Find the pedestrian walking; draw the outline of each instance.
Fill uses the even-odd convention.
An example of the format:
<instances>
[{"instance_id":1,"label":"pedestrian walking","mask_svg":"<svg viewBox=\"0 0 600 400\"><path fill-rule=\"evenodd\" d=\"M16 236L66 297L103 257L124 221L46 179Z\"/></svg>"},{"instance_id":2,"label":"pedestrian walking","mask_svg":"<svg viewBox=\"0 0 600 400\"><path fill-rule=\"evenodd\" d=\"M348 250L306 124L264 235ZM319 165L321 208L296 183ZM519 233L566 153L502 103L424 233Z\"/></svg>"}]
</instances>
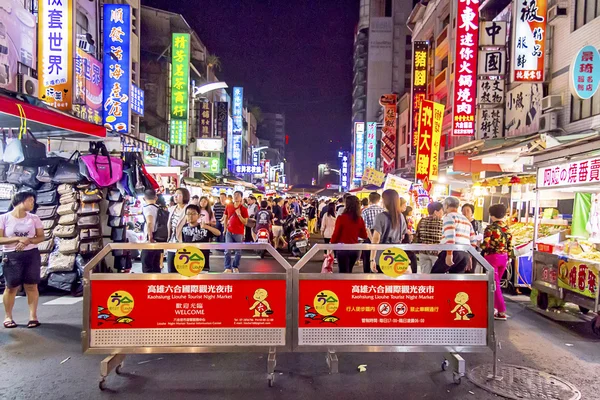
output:
<instances>
[{"instance_id":1,"label":"pedestrian walking","mask_svg":"<svg viewBox=\"0 0 600 400\"><path fill-rule=\"evenodd\" d=\"M169 229L168 233L169 237L168 243L182 243L182 237L181 235L182 229L186 221L185 216L185 210L190 200L190 192L185 188L177 188L173 196L172 197L176 205L170 209L170 212L168 224ZM177 273L174 263L175 256L177 249L169 249L167 252L168 273Z\"/></svg>"},{"instance_id":2,"label":"pedestrian walking","mask_svg":"<svg viewBox=\"0 0 600 400\"><path fill-rule=\"evenodd\" d=\"M158 197L154 189L147 189L144 194L144 198L145 204L142 209L145 220L145 236L147 243L165 242L168 238L168 227L169 213L166 207L161 207L158 203ZM163 254L163 250L149 250L145 249L141 251L142 273L160 273L163 266L162 260Z\"/></svg>"},{"instance_id":3,"label":"pedestrian walking","mask_svg":"<svg viewBox=\"0 0 600 400\"><path fill-rule=\"evenodd\" d=\"M406 222L407 229L402 241L403 244L408 244L412 243L414 235L414 226L413 211L412 207L408 206L405 200L401 197L401 207L402 213ZM406 251L406 253L409 258L412 272L417 274L418 263L416 254L412 251Z\"/></svg>"},{"instance_id":4,"label":"pedestrian walking","mask_svg":"<svg viewBox=\"0 0 600 400\"><path fill-rule=\"evenodd\" d=\"M217 241L221 243L224 242L224 235L225 231L223 221L225 211L227 203L227 196L225 193L221 193L217 201L213 206L213 211L216 222L216 227L221 233L217 239Z\"/></svg>"},{"instance_id":5,"label":"pedestrian walking","mask_svg":"<svg viewBox=\"0 0 600 400\"><path fill-rule=\"evenodd\" d=\"M380 206L381 196L378 192L373 192L369 194L368 200L369 204L362 212L362 217L365 222L365 224L369 237L364 243L372 243L372 237L375 226L375 222L378 215L385 211L383 207ZM362 250L363 269L364 273L370 273L371 271L370 262L371 250Z\"/></svg>"},{"instance_id":6,"label":"pedestrian walking","mask_svg":"<svg viewBox=\"0 0 600 400\"><path fill-rule=\"evenodd\" d=\"M505 221L507 209L505 205L501 204L494 204L489 209L489 213L492 223L485 228L483 239L481 244L482 254L487 261L491 264L494 269L494 273L496 285L496 289L494 293L494 307L497 311L495 314L495 319L500 320L507 320L506 307L501 288L501 280L506 269L512 253L512 235Z\"/></svg>"},{"instance_id":7,"label":"pedestrian walking","mask_svg":"<svg viewBox=\"0 0 600 400\"><path fill-rule=\"evenodd\" d=\"M400 244L405 236L407 231L407 224L404 216L402 212L406 207L406 200L398 195L397 191L390 189L383 191L382 198L384 207L384 211L376 216L372 238L372 243L377 244ZM372 272L381 272L379 262L382 252L381 250L376 252L371 252L369 265Z\"/></svg>"},{"instance_id":8,"label":"pedestrian walking","mask_svg":"<svg viewBox=\"0 0 600 400\"><path fill-rule=\"evenodd\" d=\"M439 202L433 202L428 205L428 215L420 220L417 227L414 239L414 243L416 244L439 245L442 239L442 230L443 204ZM419 253L420 270L419 273L429 274L439 255L440 251L424 251Z\"/></svg>"},{"instance_id":9,"label":"pedestrian walking","mask_svg":"<svg viewBox=\"0 0 600 400\"><path fill-rule=\"evenodd\" d=\"M233 203L228 204L225 213L226 224L227 228L226 239L226 243L241 243L244 241L245 225L247 224L248 216L248 212L247 208L243 206L243 193L237 190L234 194ZM239 268L241 257L241 249L235 249L235 257L232 264L231 250L226 250L225 255L225 273L239 273Z\"/></svg>"},{"instance_id":10,"label":"pedestrian walking","mask_svg":"<svg viewBox=\"0 0 600 400\"><path fill-rule=\"evenodd\" d=\"M283 212L283 198L278 198L274 200L273 211L273 238L276 251L278 249L281 242L282 244L281 248L283 249L287 247L287 244L284 237L283 225L284 221Z\"/></svg>"},{"instance_id":11,"label":"pedestrian walking","mask_svg":"<svg viewBox=\"0 0 600 400\"><path fill-rule=\"evenodd\" d=\"M443 201L445 214L443 218L443 231L442 244L476 245L476 238L473 228L469 220L457 211L460 203L458 198L450 196ZM437 260L432 268L432 273L464 273L469 263L469 254L463 251L442 251L439 255Z\"/></svg>"},{"instance_id":12,"label":"pedestrian walking","mask_svg":"<svg viewBox=\"0 0 600 400\"><path fill-rule=\"evenodd\" d=\"M483 227L482 222L475 219L474 217L475 207L471 204L467 203L462 206L461 209L462 214L469 220L472 226L475 233L477 242L476 245L477 252L481 252L481 248L480 245L483 238ZM468 265L465 272L470 273L474 273L475 271L473 267L473 258L469 255L468 261Z\"/></svg>"},{"instance_id":13,"label":"pedestrian walking","mask_svg":"<svg viewBox=\"0 0 600 400\"><path fill-rule=\"evenodd\" d=\"M22 284L26 293L29 307L29 315L28 328L35 328L41 325L38 319L37 310L39 297L38 286L40 282L41 264L41 257L37 245L44 240L44 233L42 221L37 215L31 213L35 207L36 201L35 194L28 191L15 193L11 201L12 210L0 216L0 242L3 246L3 272L6 285L3 296L3 301L5 312L5 317L3 325L6 329L18 327L13 318L13 308L19 288Z\"/></svg>"},{"instance_id":14,"label":"pedestrian walking","mask_svg":"<svg viewBox=\"0 0 600 400\"><path fill-rule=\"evenodd\" d=\"M307 208L308 229L310 234L318 232L317 231L317 206L316 202L310 202Z\"/></svg>"},{"instance_id":15,"label":"pedestrian walking","mask_svg":"<svg viewBox=\"0 0 600 400\"><path fill-rule=\"evenodd\" d=\"M324 243L327 244L331 243L331 239L335 228L336 222L335 203L330 203L326 209L326 214L323 216L321 226L321 234L323 237ZM327 251L324 252L327 254Z\"/></svg>"},{"instance_id":16,"label":"pedestrian walking","mask_svg":"<svg viewBox=\"0 0 600 400\"><path fill-rule=\"evenodd\" d=\"M358 244L359 238L368 239L368 235L364 221L360 214L360 204L357 196L349 195L346 199L343 213L337 218L333 234L331 239L331 243L336 244L340 243L347 244ZM359 250L339 250L337 256L340 273L351 273L354 266L359 257Z\"/></svg>"},{"instance_id":17,"label":"pedestrian walking","mask_svg":"<svg viewBox=\"0 0 600 400\"><path fill-rule=\"evenodd\" d=\"M201 210L199 206L191 204L186 207L186 222L182 229L182 243L209 243L213 237L218 237L221 233L218 229L201 218ZM202 273L206 273L210 272L210 250L206 249L201 249L205 262Z\"/></svg>"}]
</instances>

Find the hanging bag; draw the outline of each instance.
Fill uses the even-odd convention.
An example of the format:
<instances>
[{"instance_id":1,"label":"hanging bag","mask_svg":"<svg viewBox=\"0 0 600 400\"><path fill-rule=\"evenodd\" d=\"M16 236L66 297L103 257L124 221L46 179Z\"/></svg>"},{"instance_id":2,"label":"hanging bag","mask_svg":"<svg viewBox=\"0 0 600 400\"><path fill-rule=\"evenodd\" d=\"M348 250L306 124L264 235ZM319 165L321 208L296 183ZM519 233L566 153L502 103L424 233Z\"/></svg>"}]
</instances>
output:
<instances>
[{"instance_id":1,"label":"hanging bag","mask_svg":"<svg viewBox=\"0 0 600 400\"><path fill-rule=\"evenodd\" d=\"M24 161L25 157L24 156L23 149L21 143L19 139L15 137L13 137L6 147L4 152L3 159L4 163L14 164L18 164Z\"/></svg>"},{"instance_id":2,"label":"hanging bag","mask_svg":"<svg viewBox=\"0 0 600 400\"><path fill-rule=\"evenodd\" d=\"M24 160L20 163L25 166L36 167L47 164L46 150L46 146L42 143L37 140L33 135L30 130L25 130L20 139Z\"/></svg>"},{"instance_id":3,"label":"hanging bag","mask_svg":"<svg viewBox=\"0 0 600 400\"><path fill-rule=\"evenodd\" d=\"M95 146L97 146L98 153L82 156L81 158L88 170L89 178L101 187L107 187L117 182L121 179L123 172L123 163L121 159L117 157L111 157L105 145L100 143Z\"/></svg>"},{"instance_id":4,"label":"hanging bag","mask_svg":"<svg viewBox=\"0 0 600 400\"><path fill-rule=\"evenodd\" d=\"M55 172L52 182L65 184L63 183L71 184L76 183L83 180L83 176L79 173L79 167L77 161L80 153L77 151L75 151L68 160L61 160L58 165Z\"/></svg>"}]
</instances>

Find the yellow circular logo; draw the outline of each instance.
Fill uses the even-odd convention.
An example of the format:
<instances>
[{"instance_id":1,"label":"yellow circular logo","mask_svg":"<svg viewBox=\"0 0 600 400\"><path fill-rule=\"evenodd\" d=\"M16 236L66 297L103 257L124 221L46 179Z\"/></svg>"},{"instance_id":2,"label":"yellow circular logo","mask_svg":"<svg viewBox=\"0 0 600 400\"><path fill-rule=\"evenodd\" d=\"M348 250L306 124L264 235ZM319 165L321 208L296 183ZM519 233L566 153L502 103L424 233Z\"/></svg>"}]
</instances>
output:
<instances>
[{"instance_id":1,"label":"yellow circular logo","mask_svg":"<svg viewBox=\"0 0 600 400\"><path fill-rule=\"evenodd\" d=\"M126 316L131 313L134 307L134 301L133 296L129 293L125 291L119 290L110 295L107 302L107 308L109 312L115 316L120 317Z\"/></svg>"},{"instance_id":2,"label":"yellow circular logo","mask_svg":"<svg viewBox=\"0 0 600 400\"><path fill-rule=\"evenodd\" d=\"M407 270L410 266L410 261L408 256L404 250L397 248L393 247L384 251L380 256L379 261L379 265L383 273L391 277L397 277L403 275Z\"/></svg>"},{"instance_id":3,"label":"yellow circular logo","mask_svg":"<svg viewBox=\"0 0 600 400\"><path fill-rule=\"evenodd\" d=\"M201 250L195 247L187 247L178 250L175 255L174 264L177 271L183 276L192 277L201 273L205 265L205 257Z\"/></svg>"},{"instance_id":4,"label":"yellow circular logo","mask_svg":"<svg viewBox=\"0 0 600 400\"><path fill-rule=\"evenodd\" d=\"M316 295L314 301L314 308L320 315L327 316L334 314L338 310L339 306L339 299L337 295L333 292L328 290L323 290Z\"/></svg>"}]
</instances>

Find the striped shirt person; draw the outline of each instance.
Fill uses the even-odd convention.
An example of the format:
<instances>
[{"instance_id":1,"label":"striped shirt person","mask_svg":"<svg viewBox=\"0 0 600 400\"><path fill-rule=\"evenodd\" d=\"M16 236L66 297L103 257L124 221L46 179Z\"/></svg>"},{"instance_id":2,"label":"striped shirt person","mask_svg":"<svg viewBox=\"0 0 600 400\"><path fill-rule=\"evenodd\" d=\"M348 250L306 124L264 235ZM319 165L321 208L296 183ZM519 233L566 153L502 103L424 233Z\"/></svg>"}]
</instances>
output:
<instances>
[{"instance_id":1,"label":"striped shirt person","mask_svg":"<svg viewBox=\"0 0 600 400\"><path fill-rule=\"evenodd\" d=\"M458 198L452 196L445 199L444 204L445 215L443 221L442 244L472 245L476 245L476 236L472 226L468 219L458 212L460 202ZM469 262L469 258L468 253L461 251L442 251L439 256L432 269L432 273L463 273Z\"/></svg>"}]
</instances>

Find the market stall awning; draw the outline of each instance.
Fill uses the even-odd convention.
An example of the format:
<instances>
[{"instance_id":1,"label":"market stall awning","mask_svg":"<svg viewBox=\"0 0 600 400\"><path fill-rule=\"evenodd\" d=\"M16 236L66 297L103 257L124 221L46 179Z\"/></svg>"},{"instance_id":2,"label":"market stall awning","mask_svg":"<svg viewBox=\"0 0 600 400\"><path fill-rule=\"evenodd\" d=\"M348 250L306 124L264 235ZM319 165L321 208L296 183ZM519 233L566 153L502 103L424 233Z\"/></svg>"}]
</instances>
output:
<instances>
[{"instance_id":1,"label":"market stall awning","mask_svg":"<svg viewBox=\"0 0 600 400\"><path fill-rule=\"evenodd\" d=\"M354 194L364 192L372 192L380 190L384 187L383 186L379 186L371 184L372 185L367 185L350 190L349 192Z\"/></svg>"},{"instance_id":2,"label":"market stall awning","mask_svg":"<svg viewBox=\"0 0 600 400\"><path fill-rule=\"evenodd\" d=\"M77 134L87 136L91 136L99 138L103 138L107 136L107 132L105 127L88 122L44 105L40 101L38 106L0 93L0 128L11 129L19 129L23 124L37 137L52 137Z\"/></svg>"}]
</instances>

